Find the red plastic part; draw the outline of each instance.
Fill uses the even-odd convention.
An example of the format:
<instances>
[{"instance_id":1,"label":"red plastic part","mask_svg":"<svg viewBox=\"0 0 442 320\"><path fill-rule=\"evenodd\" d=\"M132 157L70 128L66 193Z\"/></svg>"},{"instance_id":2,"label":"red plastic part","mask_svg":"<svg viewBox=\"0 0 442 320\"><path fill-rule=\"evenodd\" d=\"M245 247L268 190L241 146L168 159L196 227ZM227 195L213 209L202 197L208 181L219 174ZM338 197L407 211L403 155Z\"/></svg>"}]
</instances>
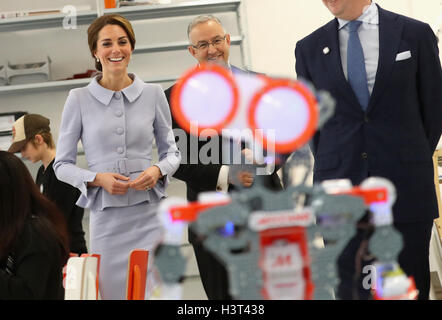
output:
<instances>
[{"instance_id":1,"label":"red plastic part","mask_svg":"<svg viewBox=\"0 0 442 320\"><path fill-rule=\"evenodd\" d=\"M276 241L284 240L290 243L297 243L300 247L303 263L303 276L306 284L305 289L304 300L313 300L314 286L312 279L310 264L310 259L308 251L308 244L306 230L304 227L289 227L285 228L270 229L260 232L260 247L263 252L266 246L271 246ZM261 291L264 299L269 299L269 296L264 286ZM266 283L267 279L266 272L263 272L263 283ZM260 268L263 269L263 256L259 263Z\"/></svg>"},{"instance_id":2,"label":"red plastic part","mask_svg":"<svg viewBox=\"0 0 442 320\"><path fill-rule=\"evenodd\" d=\"M411 276L407 278L411 281L409 288L407 289L407 293L400 295L389 297L387 298L381 297L378 295L376 290L372 290L373 294L373 299L376 300L417 300L418 295L418 291L415 284L414 278Z\"/></svg>"},{"instance_id":3,"label":"red plastic part","mask_svg":"<svg viewBox=\"0 0 442 320\"><path fill-rule=\"evenodd\" d=\"M145 300L145 293L147 273L148 259L149 253L147 250L139 249L135 249L131 251L128 263L127 288L127 294L126 296L127 300Z\"/></svg>"},{"instance_id":4,"label":"red plastic part","mask_svg":"<svg viewBox=\"0 0 442 320\"><path fill-rule=\"evenodd\" d=\"M207 209L217 206L224 205L229 203L229 201L221 201L223 202L204 203L192 202L185 206L179 206L170 208L170 210L172 221L184 221L191 222L196 220L200 212Z\"/></svg>"},{"instance_id":5,"label":"red plastic part","mask_svg":"<svg viewBox=\"0 0 442 320\"><path fill-rule=\"evenodd\" d=\"M254 95L250 103L250 106L248 110L248 125L252 130L257 139L263 142L263 146L267 151L273 143L269 143L266 137L262 135L259 126L256 121L256 112L262 98L267 94L273 90L282 88L286 88L294 91L301 95L304 99L308 108L309 114L309 118L304 131L301 135L287 142L275 142L274 145L275 151L281 153L289 153L294 151L311 139L316 130L319 117L317 105L317 101L313 94L300 82L287 80L269 80L267 84Z\"/></svg>"},{"instance_id":6,"label":"red plastic part","mask_svg":"<svg viewBox=\"0 0 442 320\"><path fill-rule=\"evenodd\" d=\"M200 73L209 72L216 74L222 78L228 83L232 93L232 101L230 101L230 111L226 117L217 124L209 127L199 125L197 129L199 136L206 129L213 129L220 134L223 128L225 128L232 120L238 111L239 105L239 90L233 77L227 69L215 64L200 64L200 65L190 70L184 74L173 88L171 95L171 111L179 126L191 134L191 119L188 119L182 109L181 97L182 91L185 85L191 78Z\"/></svg>"}]
</instances>

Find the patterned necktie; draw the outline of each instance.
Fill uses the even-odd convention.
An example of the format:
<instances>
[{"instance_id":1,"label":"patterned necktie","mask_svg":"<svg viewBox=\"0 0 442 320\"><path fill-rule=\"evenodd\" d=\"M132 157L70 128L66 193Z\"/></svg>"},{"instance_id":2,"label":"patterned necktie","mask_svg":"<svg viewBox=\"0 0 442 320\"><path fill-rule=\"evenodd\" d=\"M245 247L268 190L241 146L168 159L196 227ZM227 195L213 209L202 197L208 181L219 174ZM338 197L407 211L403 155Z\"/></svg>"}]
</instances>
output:
<instances>
[{"instance_id":1,"label":"patterned necktie","mask_svg":"<svg viewBox=\"0 0 442 320\"><path fill-rule=\"evenodd\" d=\"M365 65L364 55L361 43L357 32L359 28L362 23L361 21L350 21L349 24L350 33L348 42L347 55L347 59L348 81L352 88L356 96L364 111L367 109L369 101L369 96L370 96L367 83L367 77Z\"/></svg>"}]
</instances>

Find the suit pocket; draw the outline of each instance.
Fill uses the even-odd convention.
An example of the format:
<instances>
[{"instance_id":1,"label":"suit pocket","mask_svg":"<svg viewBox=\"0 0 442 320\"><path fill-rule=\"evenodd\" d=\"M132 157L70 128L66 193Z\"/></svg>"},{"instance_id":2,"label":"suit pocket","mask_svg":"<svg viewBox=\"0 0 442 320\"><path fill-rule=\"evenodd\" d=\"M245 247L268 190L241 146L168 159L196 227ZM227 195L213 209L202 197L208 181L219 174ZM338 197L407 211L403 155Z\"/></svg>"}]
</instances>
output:
<instances>
[{"instance_id":1,"label":"suit pocket","mask_svg":"<svg viewBox=\"0 0 442 320\"><path fill-rule=\"evenodd\" d=\"M432 158L428 147L420 147L410 148L405 147L400 149L400 155L399 155L401 163L428 163L432 162Z\"/></svg>"},{"instance_id":2,"label":"suit pocket","mask_svg":"<svg viewBox=\"0 0 442 320\"><path fill-rule=\"evenodd\" d=\"M409 59L412 57L411 51L409 50L407 51L405 51L397 54L395 61L401 61Z\"/></svg>"},{"instance_id":3,"label":"suit pocket","mask_svg":"<svg viewBox=\"0 0 442 320\"><path fill-rule=\"evenodd\" d=\"M405 73L403 72L410 73L415 67L415 61L414 57L411 57L403 60L399 60L394 62L394 70L395 70L401 74Z\"/></svg>"},{"instance_id":4,"label":"suit pocket","mask_svg":"<svg viewBox=\"0 0 442 320\"><path fill-rule=\"evenodd\" d=\"M339 166L341 162L340 157L336 154L326 154L324 155L317 155L315 159L314 171L316 172L321 171L334 169L338 167L340 167Z\"/></svg>"},{"instance_id":5,"label":"suit pocket","mask_svg":"<svg viewBox=\"0 0 442 320\"><path fill-rule=\"evenodd\" d=\"M411 65L412 65L413 61L413 60L410 56L410 58L402 60L398 60L394 62L394 66L399 67L405 67Z\"/></svg>"}]
</instances>

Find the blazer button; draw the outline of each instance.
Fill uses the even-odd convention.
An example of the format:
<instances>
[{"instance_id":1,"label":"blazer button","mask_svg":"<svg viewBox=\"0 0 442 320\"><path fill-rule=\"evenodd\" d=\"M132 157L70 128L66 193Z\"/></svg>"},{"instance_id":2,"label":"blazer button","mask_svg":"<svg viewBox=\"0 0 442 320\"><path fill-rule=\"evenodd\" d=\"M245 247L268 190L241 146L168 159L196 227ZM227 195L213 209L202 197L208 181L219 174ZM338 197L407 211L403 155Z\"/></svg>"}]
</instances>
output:
<instances>
[{"instance_id":1,"label":"blazer button","mask_svg":"<svg viewBox=\"0 0 442 320\"><path fill-rule=\"evenodd\" d=\"M115 113L115 114L117 117L121 117L123 115L123 111L121 110L117 110Z\"/></svg>"},{"instance_id":2,"label":"blazer button","mask_svg":"<svg viewBox=\"0 0 442 320\"><path fill-rule=\"evenodd\" d=\"M368 159L368 154L365 152L364 151L361 155L362 159L364 159L364 160Z\"/></svg>"},{"instance_id":3,"label":"blazer button","mask_svg":"<svg viewBox=\"0 0 442 320\"><path fill-rule=\"evenodd\" d=\"M120 127L116 129L116 131L118 135L122 135L124 133L124 129Z\"/></svg>"},{"instance_id":4,"label":"blazer button","mask_svg":"<svg viewBox=\"0 0 442 320\"><path fill-rule=\"evenodd\" d=\"M121 99L122 95L121 92L116 92L115 91L114 96L117 100Z\"/></svg>"},{"instance_id":5,"label":"blazer button","mask_svg":"<svg viewBox=\"0 0 442 320\"><path fill-rule=\"evenodd\" d=\"M125 151L124 150L122 147L118 147L117 149L117 153L120 154L121 154Z\"/></svg>"}]
</instances>

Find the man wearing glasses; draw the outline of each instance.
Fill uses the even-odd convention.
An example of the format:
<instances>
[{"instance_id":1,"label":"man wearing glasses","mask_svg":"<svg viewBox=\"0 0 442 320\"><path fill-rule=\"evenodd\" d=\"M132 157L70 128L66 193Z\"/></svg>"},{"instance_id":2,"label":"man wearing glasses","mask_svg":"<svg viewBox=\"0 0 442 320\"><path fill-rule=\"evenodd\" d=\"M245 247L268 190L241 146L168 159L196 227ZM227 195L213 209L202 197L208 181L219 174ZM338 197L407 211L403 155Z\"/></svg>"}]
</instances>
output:
<instances>
[{"instance_id":1,"label":"man wearing glasses","mask_svg":"<svg viewBox=\"0 0 442 320\"><path fill-rule=\"evenodd\" d=\"M219 161L203 164L199 158L197 164L191 164L189 151L182 153L182 162L173 177L186 182L188 202L197 200L198 193L209 191L230 191L241 185L245 187L250 187L254 181L254 177L252 173L244 171L233 177L234 170L230 170L229 163L223 164L222 150L226 147L219 144L218 157ZM247 72L229 64L230 42L230 36L226 32L219 19L211 15L196 16L190 23L187 32L190 44L187 51L200 63L216 63L228 69L233 73ZM208 299L232 299L228 293L228 283L226 270L210 253L205 250L201 244L195 241L196 235L189 230L189 241L193 246L202 282ZM266 187L273 190L282 190L282 185L276 170L270 175L265 177L263 181ZM198 142L198 155L202 147L210 142L210 137L206 140ZM170 105L170 97L173 86L164 91ZM174 130L182 130L172 116L172 126ZM190 146L190 139L198 139L187 134L187 146ZM181 148L180 144L184 142L180 140L176 142L180 150L189 150L189 148ZM214 159L213 155L209 158Z\"/></svg>"},{"instance_id":2,"label":"man wearing glasses","mask_svg":"<svg viewBox=\"0 0 442 320\"><path fill-rule=\"evenodd\" d=\"M188 37L191 44L189 45L188 49L192 56L200 63L215 62L230 69L229 59L230 47L230 35L226 33L220 21L216 17L208 15L209 16L202 16L198 17L191 22L188 27Z\"/></svg>"}]
</instances>

